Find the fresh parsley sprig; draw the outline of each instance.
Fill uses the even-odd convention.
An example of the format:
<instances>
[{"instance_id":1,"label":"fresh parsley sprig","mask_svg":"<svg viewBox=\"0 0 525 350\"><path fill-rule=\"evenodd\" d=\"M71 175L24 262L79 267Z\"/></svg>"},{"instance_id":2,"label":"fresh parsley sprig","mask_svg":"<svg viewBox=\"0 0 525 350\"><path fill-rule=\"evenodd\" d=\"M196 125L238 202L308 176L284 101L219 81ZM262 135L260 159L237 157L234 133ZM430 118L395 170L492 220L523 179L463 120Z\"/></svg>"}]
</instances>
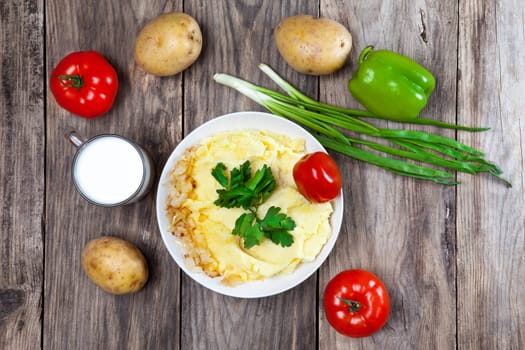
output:
<instances>
[{"instance_id":1,"label":"fresh parsley sprig","mask_svg":"<svg viewBox=\"0 0 525 350\"><path fill-rule=\"evenodd\" d=\"M242 208L250 211L241 215L236 221L232 234L240 236L243 240L246 249L260 244L265 237L284 247L290 247L293 243L293 235L289 232L294 229L296 225L292 218L281 212L279 207L272 206L267 211L263 219L257 218L257 209L270 195L276 187L276 182L269 166L265 165L256 171L252 177L251 170L251 162L247 160L237 168L232 169L228 175L226 166L220 162L212 170L212 175L223 188L217 190L218 199L214 201L215 205L227 208Z\"/></svg>"},{"instance_id":2,"label":"fresh parsley sprig","mask_svg":"<svg viewBox=\"0 0 525 350\"><path fill-rule=\"evenodd\" d=\"M212 171L212 175L224 188L217 191L219 198L213 203L218 206L228 208L242 208L248 210L255 208L266 200L271 193L276 188L276 183L270 168L266 165L256 171L253 178L251 172L251 165L250 161L246 161L238 168L234 168L230 173L229 179L226 174L226 166L222 163L218 163Z\"/></svg>"}]
</instances>

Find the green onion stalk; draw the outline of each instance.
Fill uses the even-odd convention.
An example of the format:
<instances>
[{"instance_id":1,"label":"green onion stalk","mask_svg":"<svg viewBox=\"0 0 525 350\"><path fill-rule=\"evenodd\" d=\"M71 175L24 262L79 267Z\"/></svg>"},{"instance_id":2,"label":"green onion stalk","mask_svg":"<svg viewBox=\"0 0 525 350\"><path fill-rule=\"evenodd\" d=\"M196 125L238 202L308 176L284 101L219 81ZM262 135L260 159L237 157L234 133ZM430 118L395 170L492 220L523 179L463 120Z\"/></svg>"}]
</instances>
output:
<instances>
[{"instance_id":1,"label":"green onion stalk","mask_svg":"<svg viewBox=\"0 0 525 350\"><path fill-rule=\"evenodd\" d=\"M327 148L345 155L380 167L393 173L414 178L432 181L440 184L453 185L458 184L453 171L474 174L485 172L504 182L509 188L512 184L501 176L502 172L495 164L484 159L483 153L453 139L432 133L412 130L379 128L361 118L370 118L383 119L367 111L343 108L319 102L307 96L286 81L268 66L260 63L259 68L283 90L287 95L251 83L227 74L215 74L213 78L216 82L234 89L265 108L272 113L293 121L309 129L322 145ZM427 119L418 118L408 122L467 131L484 131L489 129L463 126ZM366 139L359 136L366 135ZM379 143L375 139L384 141Z\"/></svg>"}]
</instances>

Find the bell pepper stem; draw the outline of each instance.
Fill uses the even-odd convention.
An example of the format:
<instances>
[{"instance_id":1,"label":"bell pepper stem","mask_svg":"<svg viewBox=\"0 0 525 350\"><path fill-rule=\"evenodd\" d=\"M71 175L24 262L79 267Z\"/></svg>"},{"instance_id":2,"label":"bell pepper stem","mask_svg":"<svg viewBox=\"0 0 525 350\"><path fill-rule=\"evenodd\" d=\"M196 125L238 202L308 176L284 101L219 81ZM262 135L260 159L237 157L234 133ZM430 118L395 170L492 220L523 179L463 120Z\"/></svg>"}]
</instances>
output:
<instances>
[{"instance_id":1,"label":"bell pepper stem","mask_svg":"<svg viewBox=\"0 0 525 350\"><path fill-rule=\"evenodd\" d=\"M365 47L361 52L359 56L359 61L358 59L359 64L360 64L365 60L367 55L372 51L374 47L373 45L368 45L370 46Z\"/></svg>"}]
</instances>

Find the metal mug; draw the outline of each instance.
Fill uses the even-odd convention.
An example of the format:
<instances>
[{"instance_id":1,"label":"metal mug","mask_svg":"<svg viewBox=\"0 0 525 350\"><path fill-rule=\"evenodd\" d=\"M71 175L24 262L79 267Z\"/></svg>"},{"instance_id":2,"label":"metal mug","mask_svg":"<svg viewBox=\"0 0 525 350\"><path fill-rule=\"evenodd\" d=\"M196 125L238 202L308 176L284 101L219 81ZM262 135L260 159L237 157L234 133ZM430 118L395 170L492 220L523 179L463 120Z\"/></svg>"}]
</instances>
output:
<instances>
[{"instance_id":1,"label":"metal mug","mask_svg":"<svg viewBox=\"0 0 525 350\"><path fill-rule=\"evenodd\" d=\"M154 167L151 159L144 149L132 141L122 136L113 134L100 134L85 140L75 130L70 130L64 135L67 140L77 148L72 164L72 178L76 189L80 195L90 203L105 207L114 207L134 203L143 198L151 188L154 181Z\"/></svg>"}]
</instances>

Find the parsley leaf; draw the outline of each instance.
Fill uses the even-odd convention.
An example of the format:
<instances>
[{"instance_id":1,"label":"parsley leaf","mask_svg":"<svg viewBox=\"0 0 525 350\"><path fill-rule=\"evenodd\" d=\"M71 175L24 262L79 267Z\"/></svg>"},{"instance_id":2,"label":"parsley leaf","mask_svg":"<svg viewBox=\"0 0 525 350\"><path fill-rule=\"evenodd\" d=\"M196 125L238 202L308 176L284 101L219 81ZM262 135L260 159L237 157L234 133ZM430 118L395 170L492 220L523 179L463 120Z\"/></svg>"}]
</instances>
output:
<instances>
[{"instance_id":1,"label":"parsley leaf","mask_svg":"<svg viewBox=\"0 0 525 350\"><path fill-rule=\"evenodd\" d=\"M253 178L248 181L246 185L249 189L258 194L259 204L265 201L276 187L276 183L272 173L271 168L264 164L261 169L257 170Z\"/></svg>"},{"instance_id":2,"label":"parsley leaf","mask_svg":"<svg viewBox=\"0 0 525 350\"><path fill-rule=\"evenodd\" d=\"M264 237L264 233L261 230L260 226L258 222L255 222L255 224L249 228L244 238L244 246L247 250L248 249L256 245L259 245L262 241Z\"/></svg>"},{"instance_id":3,"label":"parsley leaf","mask_svg":"<svg viewBox=\"0 0 525 350\"><path fill-rule=\"evenodd\" d=\"M228 208L242 208L248 210L252 210L265 201L276 187L276 183L270 168L266 165L256 171L253 177L251 175L251 166L250 161L245 161L244 163L230 171L229 180L225 173L227 167L222 163L218 163L212 171L212 175L219 183L223 188L217 190L218 199L213 203L218 206Z\"/></svg>"},{"instance_id":4,"label":"parsley leaf","mask_svg":"<svg viewBox=\"0 0 525 350\"><path fill-rule=\"evenodd\" d=\"M272 242L276 244L280 244L283 247L289 247L293 244L294 240L292 235L287 231L283 230L280 230L276 231L272 231L271 233L271 237L269 237L272 241ZM267 234L265 231L265 235L267 238Z\"/></svg>"},{"instance_id":5,"label":"parsley leaf","mask_svg":"<svg viewBox=\"0 0 525 350\"><path fill-rule=\"evenodd\" d=\"M265 236L266 237L272 240L275 244L279 244L284 247L290 247L293 243L293 236L288 232L293 230L296 226L296 225L292 218L288 217L285 213L280 213L280 207L271 206L268 210L265 216L260 223Z\"/></svg>"},{"instance_id":6,"label":"parsley leaf","mask_svg":"<svg viewBox=\"0 0 525 350\"><path fill-rule=\"evenodd\" d=\"M251 176L251 166L250 161L246 161L242 164L241 164L239 168L234 168L230 173L230 187L233 188L244 186L245 182L249 180Z\"/></svg>"},{"instance_id":7,"label":"parsley leaf","mask_svg":"<svg viewBox=\"0 0 525 350\"><path fill-rule=\"evenodd\" d=\"M264 236L263 232L261 231L259 223L255 220L257 216L252 212L248 213L244 213L236 220L234 229L232 230L232 234L240 236L243 240L245 249L248 249L254 246L259 244L263 240Z\"/></svg>"},{"instance_id":8,"label":"parsley leaf","mask_svg":"<svg viewBox=\"0 0 525 350\"><path fill-rule=\"evenodd\" d=\"M268 198L276 187L276 182L269 166L265 165L256 171L252 178L250 161L246 161L237 168L232 169L227 177L227 167L222 163L218 163L212 170L212 175L223 188L217 190L218 199L214 201L215 205L227 208L242 208L250 211L240 215L231 233L242 238L244 247L247 249L260 244L265 237L275 243L287 248L294 243L293 235L289 231L293 230L296 225L292 218L281 212L279 207L272 206L267 211L263 219L259 219L256 214L258 206Z\"/></svg>"},{"instance_id":9,"label":"parsley leaf","mask_svg":"<svg viewBox=\"0 0 525 350\"><path fill-rule=\"evenodd\" d=\"M295 227L295 222L289 217L285 214L280 212L280 208L273 206L268 209L266 214L262 221L263 228L265 231L280 230L282 229L287 230L293 230Z\"/></svg>"},{"instance_id":10,"label":"parsley leaf","mask_svg":"<svg viewBox=\"0 0 525 350\"><path fill-rule=\"evenodd\" d=\"M224 173L227 169L224 163L220 162L220 164L219 162L213 170L212 168L212 176L218 181L220 185L226 188L229 188L229 181L228 179Z\"/></svg>"},{"instance_id":11,"label":"parsley leaf","mask_svg":"<svg viewBox=\"0 0 525 350\"><path fill-rule=\"evenodd\" d=\"M245 213L243 214L236 220L234 228L232 231L232 234L237 235L243 238L245 237L246 233L251 226L256 216L255 213L249 212L251 213Z\"/></svg>"}]
</instances>

